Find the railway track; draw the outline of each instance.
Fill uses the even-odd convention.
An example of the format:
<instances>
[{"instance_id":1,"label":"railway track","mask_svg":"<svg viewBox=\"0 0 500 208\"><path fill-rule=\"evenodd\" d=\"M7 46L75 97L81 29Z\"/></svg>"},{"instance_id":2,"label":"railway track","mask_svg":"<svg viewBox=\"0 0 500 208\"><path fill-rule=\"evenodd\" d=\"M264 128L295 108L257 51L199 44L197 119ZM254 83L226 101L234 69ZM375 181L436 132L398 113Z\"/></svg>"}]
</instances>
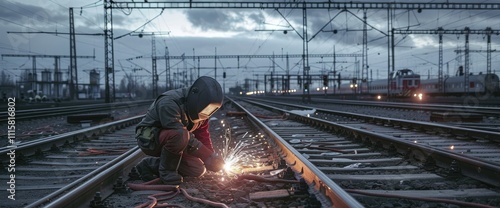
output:
<instances>
[{"instance_id":1,"label":"railway track","mask_svg":"<svg viewBox=\"0 0 500 208\"><path fill-rule=\"evenodd\" d=\"M489 131L490 132L500 132L500 109L493 107L468 107L437 105L429 105L377 102L355 101L337 101L326 99L316 99L312 102L305 105L299 99L281 98L273 98L264 100L252 98L254 100L265 102L271 100L282 103L293 103L315 109L328 109L332 110L330 114L335 111L339 113L332 114L339 114L351 112L359 114L365 114L360 116L361 119L371 119L368 117L385 117L381 120L390 120L394 122L400 122L397 120L410 120L427 122L431 124L429 128L435 128L431 125L438 126L439 124L457 127L458 131L463 128ZM421 124L413 124L411 125L422 126ZM478 136L482 136L481 132Z\"/></svg>"},{"instance_id":2,"label":"railway track","mask_svg":"<svg viewBox=\"0 0 500 208\"><path fill-rule=\"evenodd\" d=\"M478 197L478 202L491 201L498 197L498 190L492 191L491 187L498 187L499 179L494 175L498 173L498 163L491 166L494 173L482 175L483 158L470 158L464 159L475 165L475 173L464 173L471 170L464 167L462 162L458 165L457 153L446 153L437 149L428 149L420 147L418 143L435 142L439 146L449 146L444 139L424 138L416 144L397 144L397 140L389 138L384 138L383 134L394 133L386 128L372 129L368 131L362 130L361 125L369 125L360 120L346 119L328 118L337 122L331 122L325 121L325 115L312 113L302 116L289 111L292 118L288 120L297 120L301 123L285 121L270 122L277 134L290 143L311 162L350 193L354 194L362 202L367 203L371 207L380 207L391 205L406 207L420 207L421 205L410 202L397 202L406 197L421 200L454 199L462 197L465 201ZM498 157L498 146L480 145L476 147L469 145L470 152L490 152L488 157ZM276 112L287 104L280 103L273 107L267 106L266 108ZM485 185L468 177L462 177L462 174L472 176L490 185ZM406 132L406 136L415 135L411 128L398 133ZM385 197L395 197L393 201L379 199ZM442 164L444 156L452 163ZM497 159L492 159L489 163L493 163ZM433 208L438 204L428 205Z\"/></svg>"},{"instance_id":3,"label":"railway track","mask_svg":"<svg viewBox=\"0 0 500 208\"><path fill-rule=\"evenodd\" d=\"M312 205L312 207L382 207L386 206L407 207L448 207L450 203L460 206L490 207L499 206L498 178L492 178L498 171L498 165L491 161L467 156L468 163L459 160L464 155L426 147L420 143L407 142L401 139L415 132L411 129L400 128L401 141L389 140L383 134L387 129L376 132L358 127L366 122L351 119L343 125L323 119L326 114L318 114L320 118L309 115L302 116L302 112L268 105L237 100L233 103L228 103L216 115L211 124L211 131L214 137L214 146L227 158L232 154L230 150L238 150L240 157L229 172L208 173L200 178L187 178L183 184L170 193L157 190L140 190L142 186L128 185L143 183L134 176L133 167L142 156L139 150L131 149L128 156L122 156L119 164L105 168L106 176L94 177L84 184L73 188L65 194L45 204L50 207L86 207L90 204L98 206L128 207L149 204L156 198L158 203L165 203L187 207L199 206L203 203L219 207L292 207ZM160 193L169 194L162 197L155 195ZM491 147L493 151L499 147Z\"/></svg>"},{"instance_id":4,"label":"railway track","mask_svg":"<svg viewBox=\"0 0 500 208\"><path fill-rule=\"evenodd\" d=\"M456 102L448 105L442 104L437 104L414 102L397 102L375 101L346 100L338 99L330 99L318 97L315 97L311 103L317 104L330 105L334 104L335 105L358 106L364 106L376 108L419 111L432 112L461 113L465 115L470 114L474 114L491 117L500 117L500 108L491 106L489 107L479 105L486 100L479 100L472 97L471 98L472 103L464 103ZM265 100L283 101L285 100L297 103L302 102L302 99L298 97L276 96L267 96Z\"/></svg>"},{"instance_id":5,"label":"railway track","mask_svg":"<svg viewBox=\"0 0 500 208\"><path fill-rule=\"evenodd\" d=\"M79 105L59 107L49 107L20 110L15 110L15 117L17 121L29 120L50 117L59 116L63 116L75 114L92 113L100 111L108 111L120 109L133 108L143 106L147 106L152 102L149 100L144 100L140 101L119 102L115 103L105 103L95 104ZM0 117L0 123L7 123L9 117ZM5 115L9 115L7 111L0 112L0 114Z\"/></svg>"},{"instance_id":6,"label":"railway track","mask_svg":"<svg viewBox=\"0 0 500 208\"><path fill-rule=\"evenodd\" d=\"M312 120L307 118L308 122L315 125L329 125L348 130L343 132L349 132L350 136L362 140L369 138L379 138L376 145L382 145L404 154L412 154L420 160L432 162L442 154L452 154L456 156L453 160L443 161L442 167L446 167L455 161L460 161L467 174L471 177L481 180L492 180L484 182L493 183L499 187L500 181L494 177L500 170L498 166L500 159L499 141L500 133L492 131L481 130L437 124L433 123L366 115L356 113L342 112L329 109L318 108L309 116L317 118ZM271 102L274 106L303 109L311 109L307 106L299 105L295 105L279 102ZM417 154L406 149L405 148L409 148L425 149L420 151L431 151L431 154ZM467 161L481 161L481 164L475 164ZM389 144L384 144L384 140L389 141ZM266 106L270 108L277 108L279 107ZM480 171L477 167L482 167ZM401 144L404 148L400 148Z\"/></svg>"},{"instance_id":7,"label":"railway track","mask_svg":"<svg viewBox=\"0 0 500 208\"><path fill-rule=\"evenodd\" d=\"M12 182L1 184L3 190L12 190L3 192L2 198L6 199L10 196L16 200L3 200L2 206L9 207L34 207L52 200L60 194L72 189L115 163L113 160L123 154L133 149L137 150L136 144L134 140L135 130L135 124L139 122L142 116L138 116L127 119L117 121L63 134L30 141L6 147L0 148L0 156L3 165L12 168L2 170L2 180Z\"/></svg>"}]
</instances>

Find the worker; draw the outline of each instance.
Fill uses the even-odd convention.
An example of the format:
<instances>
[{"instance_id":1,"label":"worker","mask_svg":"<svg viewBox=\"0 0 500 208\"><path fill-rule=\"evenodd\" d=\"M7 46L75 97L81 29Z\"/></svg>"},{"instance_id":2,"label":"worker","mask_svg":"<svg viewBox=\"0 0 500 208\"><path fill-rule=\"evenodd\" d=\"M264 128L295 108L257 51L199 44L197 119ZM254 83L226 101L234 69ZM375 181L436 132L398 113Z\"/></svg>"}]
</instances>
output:
<instances>
[{"instance_id":1,"label":"worker","mask_svg":"<svg viewBox=\"0 0 500 208\"><path fill-rule=\"evenodd\" d=\"M183 177L198 177L203 175L207 170L217 172L223 168L224 162L221 156L217 155L214 151L209 131L209 117L213 115L222 105L224 96L220 84L213 78L206 76L202 76L196 80L191 87L171 90L165 92L156 98L156 99L150 106L145 116L142 120L136 127L136 137L138 145L145 154L151 156L145 158L135 166L142 180L149 181L159 177L164 184L173 185L177 185L183 182Z\"/></svg>"}]
</instances>

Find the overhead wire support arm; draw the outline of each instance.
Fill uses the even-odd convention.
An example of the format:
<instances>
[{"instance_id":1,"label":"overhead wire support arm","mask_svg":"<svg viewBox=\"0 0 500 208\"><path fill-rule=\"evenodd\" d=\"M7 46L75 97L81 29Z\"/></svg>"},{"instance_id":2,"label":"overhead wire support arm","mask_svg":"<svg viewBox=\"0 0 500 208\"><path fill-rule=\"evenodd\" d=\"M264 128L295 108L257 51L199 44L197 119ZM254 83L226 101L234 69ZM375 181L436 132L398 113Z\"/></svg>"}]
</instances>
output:
<instances>
[{"instance_id":1,"label":"overhead wire support arm","mask_svg":"<svg viewBox=\"0 0 500 208\"><path fill-rule=\"evenodd\" d=\"M293 26L283 14L276 8L275 10L280 14L280 15L287 23L293 30L294 31L295 31L297 35L300 35L298 36L302 39L304 39L303 37Z\"/></svg>"},{"instance_id":2,"label":"overhead wire support arm","mask_svg":"<svg viewBox=\"0 0 500 208\"><path fill-rule=\"evenodd\" d=\"M279 55L215 55L209 55L187 56L157 56L153 58L160 59L167 59L165 58L172 59L194 59L192 58L199 59L213 59L216 57L219 59L241 59L260 58L264 58L266 59L271 58L274 56L276 58L301 58L303 54L291 54L283 55L277 54ZM315 58L328 57L362 57L362 54L313 54L309 54L309 57Z\"/></svg>"},{"instance_id":3,"label":"overhead wire support arm","mask_svg":"<svg viewBox=\"0 0 500 208\"><path fill-rule=\"evenodd\" d=\"M161 16L164 10L163 8L162 11L157 15L150 20L147 21L147 22L140 26L136 29L132 31L119 36L113 39L115 40L119 39L128 35L131 35L135 33L143 33L141 32L137 32L137 30L141 29L139 28L144 28L147 24L154 20L158 17Z\"/></svg>"},{"instance_id":4,"label":"overhead wire support arm","mask_svg":"<svg viewBox=\"0 0 500 208\"><path fill-rule=\"evenodd\" d=\"M415 30L399 29L394 29L394 33L397 34L405 34L403 35L410 34L433 34L431 35L437 34L441 34L439 33L446 34L460 35L463 34L491 34L500 35L500 30L486 29L470 29L467 31L464 29L453 29L449 30L443 28L441 32L439 27L438 29L419 29Z\"/></svg>"},{"instance_id":5,"label":"overhead wire support arm","mask_svg":"<svg viewBox=\"0 0 500 208\"><path fill-rule=\"evenodd\" d=\"M7 31L8 34L53 34L57 36L58 35L69 35L72 33L60 32L56 32L58 31L52 32L43 31L33 32L21 32L11 31ZM75 35L80 35L97 36L104 36L104 33L75 33Z\"/></svg>"},{"instance_id":6,"label":"overhead wire support arm","mask_svg":"<svg viewBox=\"0 0 500 208\"><path fill-rule=\"evenodd\" d=\"M46 58L70 58L70 56L68 55L46 55L40 54L42 55L23 54L2 54L2 57L29 57ZM76 56L76 58L91 58L95 59L95 56Z\"/></svg>"},{"instance_id":7,"label":"overhead wire support arm","mask_svg":"<svg viewBox=\"0 0 500 208\"><path fill-rule=\"evenodd\" d=\"M359 17L350 11L347 10L348 13L350 13L356 18L371 28L379 32L385 36L388 36L388 34L383 31L380 30L370 24L366 23L365 20Z\"/></svg>"},{"instance_id":8,"label":"overhead wire support arm","mask_svg":"<svg viewBox=\"0 0 500 208\"><path fill-rule=\"evenodd\" d=\"M153 92L151 96L156 97L158 93L158 81L159 79L157 71L157 67L156 50L156 42L155 37L161 35L163 35L163 33L170 34L170 32L169 31L165 32L145 32L146 31L136 32L133 31L119 37L115 38L115 40L119 38L123 37L126 35L135 36L139 36L137 37L142 38L144 36L151 36L151 46L152 70L152 78Z\"/></svg>"},{"instance_id":9,"label":"overhead wire support arm","mask_svg":"<svg viewBox=\"0 0 500 208\"><path fill-rule=\"evenodd\" d=\"M323 31L323 29L329 25L335 18L343 12L348 11L346 10L342 10L333 17L317 32L308 40L308 42L315 38L319 33Z\"/></svg>"},{"instance_id":10,"label":"overhead wire support arm","mask_svg":"<svg viewBox=\"0 0 500 208\"><path fill-rule=\"evenodd\" d=\"M131 61L133 59L127 59L125 60L134 65L140 69L145 71L151 74L152 74L152 72L137 64Z\"/></svg>"},{"instance_id":11,"label":"overhead wire support arm","mask_svg":"<svg viewBox=\"0 0 500 208\"><path fill-rule=\"evenodd\" d=\"M201 9L222 8L226 9L243 8L268 9L343 9L423 9L446 10L500 10L500 3L419 3L381 2L354 2L350 1L342 2L288 2L246 1L227 1L223 2L215 1L163 2L141 2L117 1L105 0L104 6L116 9L127 9L131 8L146 9L159 9L163 8L178 9L192 9L197 8Z\"/></svg>"}]
</instances>

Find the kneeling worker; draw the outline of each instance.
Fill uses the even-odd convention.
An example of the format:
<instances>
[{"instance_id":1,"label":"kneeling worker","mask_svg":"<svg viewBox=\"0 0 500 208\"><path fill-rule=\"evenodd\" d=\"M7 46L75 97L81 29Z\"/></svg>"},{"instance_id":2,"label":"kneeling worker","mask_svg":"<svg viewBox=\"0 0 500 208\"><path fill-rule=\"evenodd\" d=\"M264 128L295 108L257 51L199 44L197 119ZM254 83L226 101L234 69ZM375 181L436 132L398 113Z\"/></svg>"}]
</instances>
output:
<instances>
[{"instance_id":1,"label":"kneeling worker","mask_svg":"<svg viewBox=\"0 0 500 208\"><path fill-rule=\"evenodd\" d=\"M216 172L221 170L224 164L224 160L214 152L209 131L209 117L215 113L222 105L224 96L220 84L214 79L210 77L204 76L197 79L191 87L172 90L163 93L152 103L143 119L136 127L136 138L139 146L144 153L153 157L145 157L136 167L142 180L147 181L154 179L158 176L164 184L177 185L183 182L183 176L190 177L198 177L203 175L207 170Z\"/></svg>"}]
</instances>

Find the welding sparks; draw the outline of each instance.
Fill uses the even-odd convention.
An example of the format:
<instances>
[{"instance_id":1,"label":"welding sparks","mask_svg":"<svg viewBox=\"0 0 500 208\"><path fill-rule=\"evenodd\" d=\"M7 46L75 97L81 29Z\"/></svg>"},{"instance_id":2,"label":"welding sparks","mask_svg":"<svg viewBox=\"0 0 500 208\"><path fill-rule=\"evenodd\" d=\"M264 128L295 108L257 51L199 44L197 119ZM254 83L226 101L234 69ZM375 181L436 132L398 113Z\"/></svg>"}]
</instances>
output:
<instances>
[{"instance_id":1,"label":"welding sparks","mask_svg":"<svg viewBox=\"0 0 500 208\"><path fill-rule=\"evenodd\" d=\"M225 164L224 169L226 173L231 174L236 174L241 173L244 166L252 165L247 163L252 161L252 157L248 152L244 150L252 144L248 143L244 142L246 141L240 141L225 155L224 156Z\"/></svg>"},{"instance_id":2,"label":"welding sparks","mask_svg":"<svg viewBox=\"0 0 500 208\"><path fill-rule=\"evenodd\" d=\"M228 122L221 121L221 125L223 128L224 133L222 135L223 146L221 155L225 162L223 169L227 175L232 175L244 173L246 168L253 168L263 166L257 157L262 149L265 142L263 142L264 135L259 133L256 135L249 135L247 131L243 135L236 143L231 136L231 128Z\"/></svg>"}]
</instances>

